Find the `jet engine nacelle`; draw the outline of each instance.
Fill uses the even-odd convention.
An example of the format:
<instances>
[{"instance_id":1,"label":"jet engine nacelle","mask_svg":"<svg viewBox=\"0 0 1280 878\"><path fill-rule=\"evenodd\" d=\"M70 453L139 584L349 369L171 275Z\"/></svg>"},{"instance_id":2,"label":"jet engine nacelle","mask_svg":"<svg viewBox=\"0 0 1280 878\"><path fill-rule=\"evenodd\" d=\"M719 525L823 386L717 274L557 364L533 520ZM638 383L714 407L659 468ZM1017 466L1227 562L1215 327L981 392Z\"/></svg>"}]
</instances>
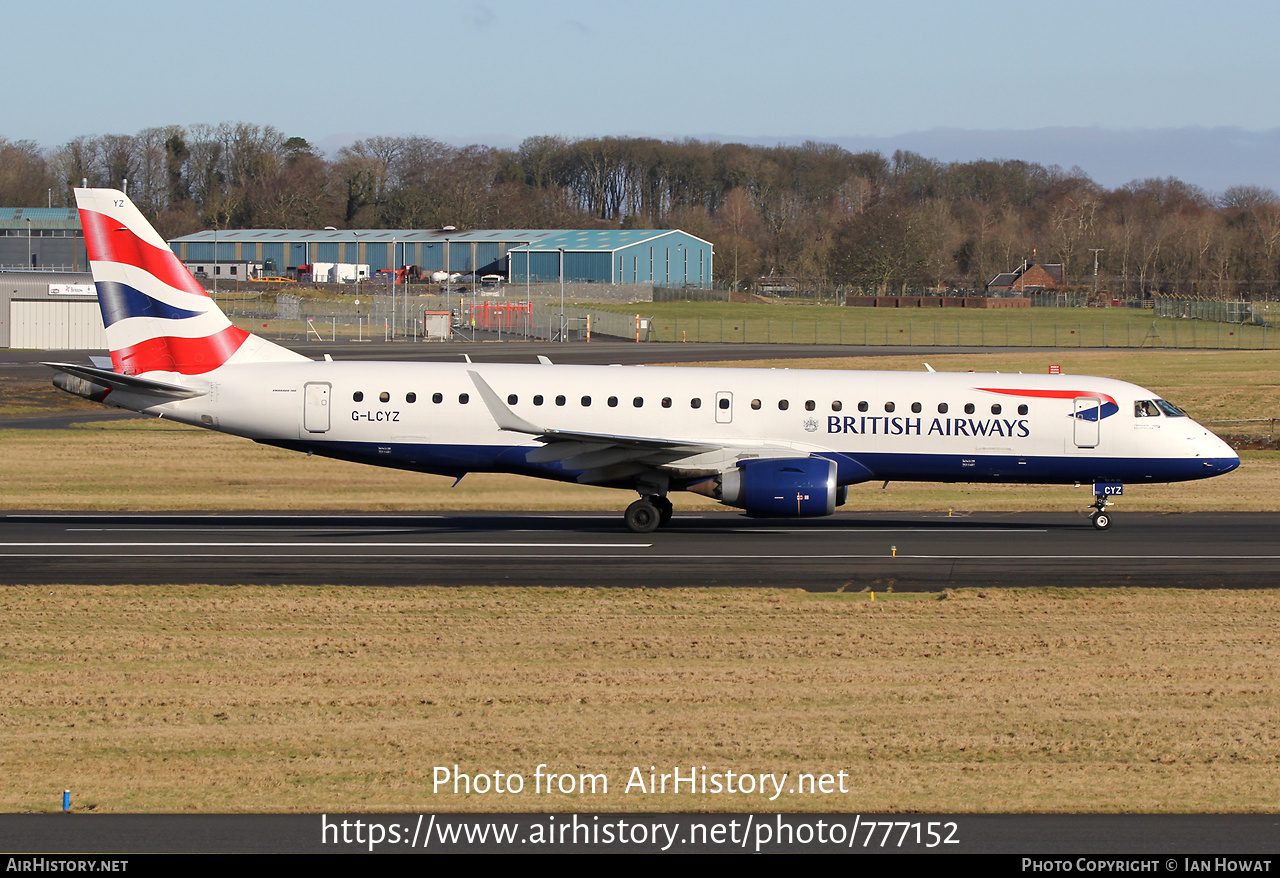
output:
<instances>
[{"instance_id":1,"label":"jet engine nacelle","mask_svg":"<svg viewBox=\"0 0 1280 878\"><path fill-rule=\"evenodd\" d=\"M800 517L831 515L844 502L846 490L836 484L837 468L835 462L821 457L804 458L762 459L744 461L735 468L722 474L719 481L719 500L724 504L744 509L749 515Z\"/></svg>"}]
</instances>

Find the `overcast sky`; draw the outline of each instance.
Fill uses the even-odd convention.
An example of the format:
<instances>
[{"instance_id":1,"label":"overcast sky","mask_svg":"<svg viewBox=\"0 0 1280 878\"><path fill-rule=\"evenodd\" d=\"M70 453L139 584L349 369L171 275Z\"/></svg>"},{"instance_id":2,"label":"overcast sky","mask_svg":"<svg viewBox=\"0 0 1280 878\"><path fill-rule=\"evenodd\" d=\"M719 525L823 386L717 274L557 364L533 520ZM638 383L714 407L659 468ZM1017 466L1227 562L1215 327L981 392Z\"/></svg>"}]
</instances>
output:
<instances>
[{"instance_id":1,"label":"overcast sky","mask_svg":"<svg viewBox=\"0 0 1280 878\"><path fill-rule=\"evenodd\" d=\"M10 73L0 101L0 136L54 146L80 134L126 133L169 123L244 121L267 125L330 147L360 136L420 134L455 143L515 144L528 135L632 135L721 139L884 138L939 129L1026 130L1060 127L1122 131L1225 127L1257 132L1280 128L1276 33L1280 31L1280 2L981 2L764 2L760 0L647 0L621 3L577 0L369 0L362 2L243 0L93 3L55 2L6 5L5 67Z\"/></svg>"}]
</instances>

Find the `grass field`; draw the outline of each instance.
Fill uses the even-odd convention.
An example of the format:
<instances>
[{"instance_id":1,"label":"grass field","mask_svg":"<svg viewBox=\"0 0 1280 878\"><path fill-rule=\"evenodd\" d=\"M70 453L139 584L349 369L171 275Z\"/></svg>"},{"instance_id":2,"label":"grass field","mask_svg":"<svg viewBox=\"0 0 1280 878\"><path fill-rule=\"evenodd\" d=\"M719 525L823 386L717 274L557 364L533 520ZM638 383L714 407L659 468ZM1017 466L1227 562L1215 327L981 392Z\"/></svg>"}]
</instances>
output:
<instances>
[{"instance_id":1,"label":"grass field","mask_svg":"<svg viewBox=\"0 0 1280 878\"><path fill-rule=\"evenodd\" d=\"M1272 327L1230 324L1188 319L1157 318L1149 311L1130 309L1030 308L996 310L943 308L857 308L787 304L743 304L718 302L677 302L618 305L593 303L591 310L653 318L651 340L666 342L782 343L815 344L1093 348L1211 349L1273 350L1280 346L1280 331Z\"/></svg>"},{"instance_id":2,"label":"grass field","mask_svg":"<svg viewBox=\"0 0 1280 878\"><path fill-rule=\"evenodd\" d=\"M5 736L0 811L54 811L65 787L79 810L98 812L463 811L1262 812L1275 811L1280 784L1280 643L1274 635L1280 592L962 591L933 597L757 591L220 588L216 587L0 588L0 645L6 657L0 700ZM717 795L625 792L632 770L789 773L847 774L846 794ZM520 795L468 795L433 789L434 768L456 766L466 774L520 773L528 785ZM609 791L536 794L532 779L539 763L552 773L605 775Z\"/></svg>"}]
</instances>

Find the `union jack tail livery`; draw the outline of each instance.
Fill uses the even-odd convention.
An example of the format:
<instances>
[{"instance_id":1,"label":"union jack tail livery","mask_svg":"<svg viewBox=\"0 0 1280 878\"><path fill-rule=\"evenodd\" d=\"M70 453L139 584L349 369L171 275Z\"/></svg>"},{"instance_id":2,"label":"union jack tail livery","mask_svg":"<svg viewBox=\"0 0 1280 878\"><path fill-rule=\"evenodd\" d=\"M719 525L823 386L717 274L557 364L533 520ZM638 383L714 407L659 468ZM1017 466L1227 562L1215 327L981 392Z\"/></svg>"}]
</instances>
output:
<instances>
[{"instance_id":1,"label":"union jack tail livery","mask_svg":"<svg viewBox=\"0 0 1280 878\"><path fill-rule=\"evenodd\" d=\"M229 363L294 361L305 358L233 326L130 200L121 191L105 189L75 189L76 197L114 369L121 375L160 373L189 376L205 374Z\"/></svg>"}]
</instances>

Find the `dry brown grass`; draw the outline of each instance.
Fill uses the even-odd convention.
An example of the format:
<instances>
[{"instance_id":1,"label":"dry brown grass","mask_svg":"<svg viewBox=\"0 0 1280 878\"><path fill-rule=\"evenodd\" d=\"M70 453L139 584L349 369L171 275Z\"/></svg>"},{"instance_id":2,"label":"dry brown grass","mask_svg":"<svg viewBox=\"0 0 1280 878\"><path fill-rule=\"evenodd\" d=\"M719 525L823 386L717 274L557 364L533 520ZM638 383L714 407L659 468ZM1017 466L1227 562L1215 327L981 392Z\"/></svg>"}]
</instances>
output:
<instances>
[{"instance_id":1,"label":"dry brown grass","mask_svg":"<svg viewBox=\"0 0 1280 878\"><path fill-rule=\"evenodd\" d=\"M78 808L106 812L627 810L1242 812L1275 810L1280 782L1280 646L1275 635L1280 592L966 591L931 599L752 591L608 591L156 587L0 589L0 643L7 671L0 680L2 811L54 810L62 788L71 788ZM631 768L727 771L849 773L847 795L645 795L622 792ZM458 795L432 792L432 768L456 764L471 773L520 772L530 783L539 762L558 772L603 772L610 778L608 795Z\"/></svg>"},{"instance_id":2,"label":"dry brown grass","mask_svg":"<svg viewBox=\"0 0 1280 878\"><path fill-rule=\"evenodd\" d=\"M7 510L108 511L243 510L350 511L620 510L635 496L622 491L497 474L470 474L455 488L450 479L329 460L257 445L245 440L161 421L91 423L74 430L0 432L0 495ZM1090 504L1088 487L945 484L896 482L883 491L879 483L853 486L846 509L876 511L953 509L971 511L1065 510ZM1206 481L1133 487L1122 500L1123 511L1280 511L1280 452L1243 452L1244 466L1231 474ZM674 495L678 511L725 509L699 494Z\"/></svg>"}]
</instances>

